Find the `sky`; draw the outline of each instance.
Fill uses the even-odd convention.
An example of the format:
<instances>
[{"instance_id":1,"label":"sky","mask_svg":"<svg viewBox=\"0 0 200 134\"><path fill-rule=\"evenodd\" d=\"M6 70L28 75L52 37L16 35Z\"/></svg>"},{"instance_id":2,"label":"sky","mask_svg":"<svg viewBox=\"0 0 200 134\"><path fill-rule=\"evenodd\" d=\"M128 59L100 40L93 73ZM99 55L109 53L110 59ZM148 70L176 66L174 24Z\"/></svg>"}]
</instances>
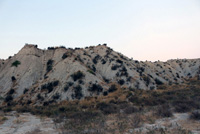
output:
<instances>
[{"instance_id":1,"label":"sky","mask_svg":"<svg viewBox=\"0 0 200 134\"><path fill-rule=\"evenodd\" d=\"M165 61L171 59L200 58L200 0L30 0L0 0L0 58L5 59L17 53L26 43L33 44L37 44L39 48L43 49L52 46L58 46L62 45L73 48L78 47L92 46L105 43L116 51L136 60L145 61L145 60L152 61Z\"/></svg>"}]
</instances>

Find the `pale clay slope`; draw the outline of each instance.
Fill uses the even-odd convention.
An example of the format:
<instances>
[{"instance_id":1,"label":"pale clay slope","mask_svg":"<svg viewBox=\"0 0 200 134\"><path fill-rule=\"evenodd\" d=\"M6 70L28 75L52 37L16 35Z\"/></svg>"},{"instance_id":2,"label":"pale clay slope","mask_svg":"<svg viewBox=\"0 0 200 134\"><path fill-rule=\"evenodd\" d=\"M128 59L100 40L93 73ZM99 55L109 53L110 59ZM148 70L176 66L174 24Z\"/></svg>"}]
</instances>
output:
<instances>
[{"instance_id":1,"label":"pale clay slope","mask_svg":"<svg viewBox=\"0 0 200 134\"><path fill-rule=\"evenodd\" d=\"M108 47L103 45L81 49L74 50L62 48L57 48L53 50L42 50L33 45L25 45L15 56L10 59L5 60L0 60L0 92L1 96L6 96L7 92L11 89L15 89L16 93L14 95L15 98L22 95L25 88L29 90L27 93L27 97L31 97L32 100L36 99L37 94L40 92L43 97L47 100L51 100L52 96L58 93L61 95L60 100L72 99L72 95L74 92L73 88L71 88L66 92L63 90L67 82L72 82L75 84L73 86L81 85L82 89L83 96L92 96L98 94L88 91L88 87L93 83L97 83L101 85L104 89L105 92L108 89L110 85L105 82L104 79L109 79L110 83L114 82L115 83L120 80L123 79L125 82L123 86L138 89L150 89L157 88L155 80L156 78L166 84L175 83L179 83L183 82L186 78L197 76L199 73L200 59L182 60L170 60L166 62L140 62L129 59L121 54L114 51ZM55 87L53 91L45 94L41 92L41 85L51 82L59 79L59 85ZM85 78L83 80L83 84L79 84L78 82L74 82L70 75L80 70L85 74ZM51 59L54 61L53 64L53 68L50 72L46 73L47 62ZM12 63L18 59L21 63L18 67L11 67ZM95 75L88 72L88 70L92 70L95 66L96 70ZM64 53L68 53L68 57L64 59L62 57ZM116 70L111 69L114 65L118 66ZM13 75L16 79L15 83L11 79ZM96 58L97 63L96 64L92 61ZM125 75L121 70L125 69ZM118 60L122 61L123 63L116 62ZM45 79L45 73L48 78ZM148 83L146 79L144 79L148 77Z\"/></svg>"}]
</instances>

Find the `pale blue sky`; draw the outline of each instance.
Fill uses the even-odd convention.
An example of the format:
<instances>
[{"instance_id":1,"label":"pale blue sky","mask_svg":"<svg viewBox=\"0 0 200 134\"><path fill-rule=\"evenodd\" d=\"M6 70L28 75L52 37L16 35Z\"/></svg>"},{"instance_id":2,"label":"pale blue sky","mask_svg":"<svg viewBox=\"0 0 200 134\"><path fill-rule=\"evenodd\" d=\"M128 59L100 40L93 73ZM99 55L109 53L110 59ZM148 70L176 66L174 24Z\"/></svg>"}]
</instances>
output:
<instances>
[{"instance_id":1,"label":"pale blue sky","mask_svg":"<svg viewBox=\"0 0 200 134\"><path fill-rule=\"evenodd\" d=\"M5 58L18 52L24 45L26 43L38 44L39 48L46 48L49 46L57 46L64 45L67 47L82 47L107 43L109 47L127 56L137 60L149 60L153 61L157 60L166 61L167 59L186 58L200 58L200 0L0 0L0 58Z\"/></svg>"}]
</instances>

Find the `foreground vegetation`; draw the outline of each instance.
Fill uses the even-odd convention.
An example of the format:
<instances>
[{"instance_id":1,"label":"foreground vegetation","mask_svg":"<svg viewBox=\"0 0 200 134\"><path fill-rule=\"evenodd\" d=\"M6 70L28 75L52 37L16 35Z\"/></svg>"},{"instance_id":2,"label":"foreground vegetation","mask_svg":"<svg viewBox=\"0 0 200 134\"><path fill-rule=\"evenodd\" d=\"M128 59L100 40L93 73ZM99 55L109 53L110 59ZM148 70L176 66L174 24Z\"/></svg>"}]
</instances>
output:
<instances>
[{"instance_id":1,"label":"foreground vegetation","mask_svg":"<svg viewBox=\"0 0 200 134\"><path fill-rule=\"evenodd\" d=\"M180 85L172 85L168 87L164 85L160 86L158 90L138 90L123 88L119 88L115 91L105 96L93 97L88 97L83 100L67 101L62 102L58 104L49 105L45 106L37 106L23 105L25 106L16 105L1 107L4 112L8 112L14 110L20 113L29 112L35 115L46 117L52 117L56 125L61 133L123 133L133 129L141 127L145 123L153 124L156 119L168 117L173 117L173 113L180 113L191 112L191 120L200 120L200 114L198 110L200 107L200 80L192 79ZM181 133L186 134L191 132L185 129L173 130L168 131L166 130L159 129L154 131L150 131L147 133L173 133Z\"/></svg>"}]
</instances>

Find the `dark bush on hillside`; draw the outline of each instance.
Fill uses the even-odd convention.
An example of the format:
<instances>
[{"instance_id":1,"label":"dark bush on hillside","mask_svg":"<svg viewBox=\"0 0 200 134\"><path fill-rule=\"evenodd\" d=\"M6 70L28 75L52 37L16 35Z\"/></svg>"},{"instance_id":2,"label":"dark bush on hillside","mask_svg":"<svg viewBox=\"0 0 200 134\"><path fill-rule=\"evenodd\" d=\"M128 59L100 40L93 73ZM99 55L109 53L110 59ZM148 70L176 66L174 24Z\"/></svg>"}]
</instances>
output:
<instances>
[{"instance_id":1,"label":"dark bush on hillside","mask_svg":"<svg viewBox=\"0 0 200 134\"><path fill-rule=\"evenodd\" d=\"M47 89L49 93L52 92L54 87L53 88L53 83L49 83L48 82L47 86L46 90Z\"/></svg>"},{"instance_id":2,"label":"dark bush on hillside","mask_svg":"<svg viewBox=\"0 0 200 134\"><path fill-rule=\"evenodd\" d=\"M67 90L68 92L68 89L75 83L71 82L67 82L64 88L65 93Z\"/></svg>"},{"instance_id":3,"label":"dark bush on hillside","mask_svg":"<svg viewBox=\"0 0 200 134\"><path fill-rule=\"evenodd\" d=\"M121 70L121 71L126 72L127 72L127 70L125 66L123 66Z\"/></svg>"},{"instance_id":4,"label":"dark bush on hillside","mask_svg":"<svg viewBox=\"0 0 200 134\"><path fill-rule=\"evenodd\" d=\"M69 87L70 87L75 83L71 82L69 82L67 83Z\"/></svg>"},{"instance_id":5,"label":"dark bush on hillside","mask_svg":"<svg viewBox=\"0 0 200 134\"><path fill-rule=\"evenodd\" d=\"M107 83L109 83L109 79L108 79L104 77L103 76L103 80Z\"/></svg>"},{"instance_id":6,"label":"dark bush on hillside","mask_svg":"<svg viewBox=\"0 0 200 134\"><path fill-rule=\"evenodd\" d=\"M141 73L145 71L145 68L141 67L138 67L137 70L137 72L141 72Z\"/></svg>"},{"instance_id":7,"label":"dark bush on hillside","mask_svg":"<svg viewBox=\"0 0 200 134\"><path fill-rule=\"evenodd\" d=\"M30 100L28 100L26 104L31 104L33 102Z\"/></svg>"},{"instance_id":8,"label":"dark bush on hillside","mask_svg":"<svg viewBox=\"0 0 200 134\"><path fill-rule=\"evenodd\" d=\"M75 93L75 98L77 99L81 99L83 96L82 92L82 88L79 84L78 86L74 87Z\"/></svg>"},{"instance_id":9,"label":"dark bush on hillside","mask_svg":"<svg viewBox=\"0 0 200 134\"><path fill-rule=\"evenodd\" d=\"M56 48L52 47L48 47L48 50L54 50Z\"/></svg>"},{"instance_id":10,"label":"dark bush on hillside","mask_svg":"<svg viewBox=\"0 0 200 134\"><path fill-rule=\"evenodd\" d=\"M135 63L138 64L140 62L136 60L135 59Z\"/></svg>"},{"instance_id":11,"label":"dark bush on hillside","mask_svg":"<svg viewBox=\"0 0 200 134\"><path fill-rule=\"evenodd\" d=\"M106 92L105 90L103 93L104 96L107 96L108 94L107 90Z\"/></svg>"},{"instance_id":12,"label":"dark bush on hillside","mask_svg":"<svg viewBox=\"0 0 200 134\"><path fill-rule=\"evenodd\" d=\"M194 111L190 114L190 118L196 120L200 120L200 111L196 110Z\"/></svg>"},{"instance_id":13,"label":"dark bush on hillside","mask_svg":"<svg viewBox=\"0 0 200 134\"><path fill-rule=\"evenodd\" d=\"M67 90L68 92L69 86L67 83L64 88L65 93Z\"/></svg>"},{"instance_id":14,"label":"dark bush on hillside","mask_svg":"<svg viewBox=\"0 0 200 134\"><path fill-rule=\"evenodd\" d=\"M46 100L43 104L43 106L48 106L49 104L48 100L47 102Z\"/></svg>"},{"instance_id":15,"label":"dark bush on hillside","mask_svg":"<svg viewBox=\"0 0 200 134\"><path fill-rule=\"evenodd\" d=\"M146 86L148 86L150 83L150 78L147 76L143 76L143 80L146 82Z\"/></svg>"},{"instance_id":16,"label":"dark bush on hillside","mask_svg":"<svg viewBox=\"0 0 200 134\"><path fill-rule=\"evenodd\" d=\"M98 60L100 57L99 55L96 55L93 60L93 63L96 64L97 64Z\"/></svg>"},{"instance_id":17,"label":"dark bush on hillside","mask_svg":"<svg viewBox=\"0 0 200 134\"><path fill-rule=\"evenodd\" d=\"M49 93L52 91L53 91L54 87L58 86L59 82L58 80L51 82L47 84L45 84L41 86L41 90L46 90L47 89Z\"/></svg>"},{"instance_id":18,"label":"dark bush on hillside","mask_svg":"<svg viewBox=\"0 0 200 134\"><path fill-rule=\"evenodd\" d=\"M78 80L79 85L80 84L84 84L84 82L81 78L80 80Z\"/></svg>"},{"instance_id":19,"label":"dark bush on hillside","mask_svg":"<svg viewBox=\"0 0 200 134\"><path fill-rule=\"evenodd\" d=\"M11 95L7 95L9 96L6 96L5 101L4 99L5 102L9 102L13 100L13 97Z\"/></svg>"},{"instance_id":20,"label":"dark bush on hillside","mask_svg":"<svg viewBox=\"0 0 200 134\"><path fill-rule=\"evenodd\" d=\"M102 86L98 84L91 84L93 85L89 87L88 90L92 92L102 92L103 90Z\"/></svg>"},{"instance_id":21,"label":"dark bush on hillside","mask_svg":"<svg viewBox=\"0 0 200 134\"><path fill-rule=\"evenodd\" d=\"M12 81L15 81L16 79L13 75L11 78Z\"/></svg>"},{"instance_id":22,"label":"dark bush on hillside","mask_svg":"<svg viewBox=\"0 0 200 134\"><path fill-rule=\"evenodd\" d=\"M80 50L82 48L76 47L75 50Z\"/></svg>"},{"instance_id":23,"label":"dark bush on hillside","mask_svg":"<svg viewBox=\"0 0 200 134\"><path fill-rule=\"evenodd\" d=\"M131 81L132 77L129 76L126 80L129 82Z\"/></svg>"},{"instance_id":24,"label":"dark bush on hillside","mask_svg":"<svg viewBox=\"0 0 200 134\"><path fill-rule=\"evenodd\" d=\"M157 85L163 85L163 82L156 78L155 81Z\"/></svg>"},{"instance_id":25,"label":"dark bush on hillside","mask_svg":"<svg viewBox=\"0 0 200 134\"><path fill-rule=\"evenodd\" d=\"M117 82L121 85L122 85L126 82L122 79Z\"/></svg>"},{"instance_id":26,"label":"dark bush on hillside","mask_svg":"<svg viewBox=\"0 0 200 134\"><path fill-rule=\"evenodd\" d=\"M157 110L155 114L158 116L163 117L172 117L173 115L170 107L168 106L170 105L165 104L167 105L158 106Z\"/></svg>"},{"instance_id":27,"label":"dark bush on hillside","mask_svg":"<svg viewBox=\"0 0 200 134\"><path fill-rule=\"evenodd\" d=\"M92 66L92 70L95 72L96 72L96 68L93 64Z\"/></svg>"},{"instance_id":28,"label":"dark bush on hillside","mask_svg":"<svg viewBox=\"0 0 200 134\"><path fill-rule=\"evenodd\" d=\"M62 59L66 59L68 57L67 53L64 53L62 57Z\"/></svg>"},{"instance_id":29,"label":"dark bush on hillside","mask_svg":"<svg viewBox=\"0 0 200 134\"><path fill-rule=\"evenodd\" d=\"M118 59L115 61L121 64L123 64L123 61L119 59Z\"/></svg>"},{"instance_id":30,"label":"dark bush on hillside","mask_svg":"<svg viewBox=\"0 0 200 134\"><path fill-rule=\"evenodd\" d=\"M71 76L75 82L76 81L79 79L81 79L86 76L80 71L78 71L71 75Z\"/></svg>"},{"instance_id":31,"label":"dark bush on hillside","mask_svg":"<svg viewBox=\"0 0 200 134\"><path fill-rule=\"evenodd\" d=\"M57 80L53 82L53 86L55 87L58 86L59 82L58 80Z\"/></svg>"},{"instance_id":32,"label":"dark bush on hillside","mask_svg":"<svg viewBox=\"0 0 200 134\"><path fill-rule=\"evenodd\" d=\"M106 60L104 59L101 60L102 64L106 64Z\"/></svg>"},{"instance_id":33,"label":"dark bush on hillside","mask_svg":"<svg viewBox=\"0 0 200 134\"><path fill-rule=\"evenodd\" d=\"M66 110L66 108L64 107L60 107L59 110L61 112L65 112Z\"/></svg>"},{"instance_id":34,"label":"dark bush on hillside","mask_svg":"<svg viewBox=\"0 0 200 134\"><path fill-rule=\"evenodd\" d=\"M44 98L40 95L42 94L38 94L37 97L38 100L43 100Z\"/></svg>"},{"instance_id":35,"label":"dark bush on hillside","mask_svg":"<svg viewBox=\"0 0 200 134\"><path fill-rule=\"evenodd\" d=\"M154 90L155 88L155 86L150 86L150 90Z\"/></svg>"},{"instance_id":36,"label":"dark bush on hillside","mask_svg":"<svg viewBox=\"0 0 200 134\"><path fill-rule=\"evenodd\" d=\"M16 90L12 89L8 92L9 95L13 95L11 94L15 93L15 91Z\"/></svg>"},{"instance_id":37,"label":"dark bush on hillside","mask_svg":"<svg viewBox=\"0 0 200 134\"><path fill-rule=\"evenodd\" d=\"M114 84L112 85L111 86L108 91L109 92L113 92L117 90L116 84L115 86Z\"/></svg>"},{"instance_id":38,"label":"dark bush on hillside","mask_svg":"<svg viewBox=\"0 0 200 134\"><path fill-rule=\"evenodd\" d=\"M21 62L17 60L16 61L12 63L12 66L18 67L19 64L20 66Z\"/></svg>"},{"instance_id":39,"label":"dark bush on hillside","mask_svg":"<svg viewBox=\"0 0 200 134\"><path fill-rule=\"evenodd\" d=\"M29 91L28 90L26 87L23 92L24 94Z\"/></svg>"},{"instance_id":40,"label":"dark bush on hillside","mask_svg":"<svg viewBox=\"0 0 200 134\"><path fill-rule=\"evenodd\" d=\"M51 71L53 67L53 63L54 61L50 59L49 61L48 59L47 65L47 69L46 67L47 73Z\"/></svg>"},{"instance_id":41,"label":"dark bush on hillside","mask_svg":"<svg viewBox=\"0 0 200 134\"><path fill-rule=\"evenodd\" d=\"M104 114L108 114L117 113L117 107L113 104L108 104L103 102L98 104L97 103L97 107L96 105L97 109L101 110Z\"/></svg>"},{"instance_id":42,"label":"dark bush on hillside","mask_svg":"<svg viewBox=\"0 0 200 134\"><path fill-rule=\"evenodd\" d=\"M59 93L55 93L57 94L54 94L52 98L55 100L59 99L60 98L60 94Z\"/></svg>"},{"instance_id":43,"label":"dark bush on hillside","mask_svg":"<svg viewBox=\"0 0 200 134\"><path fill-rule=\"evenodd\" d=\"M60 46L60 48L65 48L66 50L66 47L64 46Z\"/></svg>"},{"instance_id":44,"label":"dark bush on hillside","mask_svg":"<svg viewBox=\"0 0 200 134\"><path fill-rule=\"evenodd\" d=\"M110 68L113 70L117 70L120 66L116 65L114 65Z\"/></svg>"}]
</instances>

